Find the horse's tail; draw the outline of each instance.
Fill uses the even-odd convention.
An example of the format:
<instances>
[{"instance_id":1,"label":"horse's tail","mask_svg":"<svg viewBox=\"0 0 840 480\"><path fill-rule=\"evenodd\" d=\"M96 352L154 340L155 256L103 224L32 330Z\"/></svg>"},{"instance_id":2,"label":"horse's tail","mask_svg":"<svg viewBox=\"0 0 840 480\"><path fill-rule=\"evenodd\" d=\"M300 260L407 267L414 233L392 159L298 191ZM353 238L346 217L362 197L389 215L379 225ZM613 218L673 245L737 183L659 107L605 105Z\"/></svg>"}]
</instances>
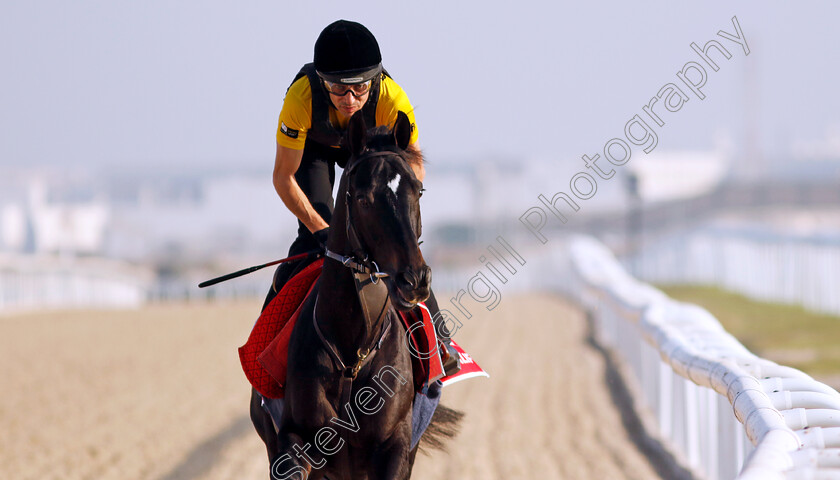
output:
<instances>
[{"instance_id":1,"label":"horse's tail","mask_svg":"<svg viewBox=\"0 0 840 480\"><path fill-rule=\"evenodd\" d=\"M438 405L435 411L428 427L421 438L419 445L420 450L427 452L432 449L441 450L445 450L446 444L458 434L460 430L460 424L465 414L461 411L450 408L443 405Z\"/></svg>"}]
</instances>

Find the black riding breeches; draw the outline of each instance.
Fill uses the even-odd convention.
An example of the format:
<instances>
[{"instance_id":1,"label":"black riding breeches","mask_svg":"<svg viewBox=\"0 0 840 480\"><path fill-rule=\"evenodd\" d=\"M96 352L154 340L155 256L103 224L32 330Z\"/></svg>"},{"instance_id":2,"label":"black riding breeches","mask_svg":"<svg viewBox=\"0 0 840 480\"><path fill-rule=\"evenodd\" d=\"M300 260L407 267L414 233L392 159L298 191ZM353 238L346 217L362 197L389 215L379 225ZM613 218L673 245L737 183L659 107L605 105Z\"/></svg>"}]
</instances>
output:
<instances>
[{"instance_id":1,"label":"black riding breeches","mask_svg":"<svg viewBox=\"0 0 840 480\"><path fill-rule=\"evenodd\" d=\"M325 222L330 223L334 207L334 201L332 192L335 181L335 164L345 165L349 155L348 151L323 145L307 138L300 165L295 174L295 180L317 213L322 217ZM263 310L291 277L310 263L314 258L281 264L276 270L272 284L263 306ZM289 249L288 256L299 254L321 248L313 235L303 223L298 220L298 235Z\"/></svg>"},{"instance_id":2,"label":"black riding breeches","mask_svg":"<svg viewBox=\"0 0 840 480\"><path fill-rule=\"evenodd\" d=\"M262 310L266 308L271 301L294 274L300 271L315 260L316 256L311 256L303 259L280 264L275 271L271 287L270 287L263 305ZM288 252L288 256L296 255L311 251L318 250L320 246L314 236L310 234L305 236L299 236L292 244Z\"/></svg>"}]
</instances>

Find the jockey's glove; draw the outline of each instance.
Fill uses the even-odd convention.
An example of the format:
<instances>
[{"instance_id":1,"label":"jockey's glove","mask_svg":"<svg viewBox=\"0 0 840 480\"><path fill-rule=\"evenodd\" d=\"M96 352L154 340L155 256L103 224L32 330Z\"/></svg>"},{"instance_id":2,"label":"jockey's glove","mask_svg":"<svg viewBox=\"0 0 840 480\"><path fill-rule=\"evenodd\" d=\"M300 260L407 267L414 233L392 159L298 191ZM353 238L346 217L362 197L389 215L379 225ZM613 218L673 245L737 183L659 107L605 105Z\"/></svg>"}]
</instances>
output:
<instances>
[{"instance_id":1,"label":"jockey's glove","mask_svg":"<svg viewBox=\"0 0 840 480\"><path fill-rule=\"evenodd\" d=\"M319 244L322 249L326 250L326 246L329 233L329 227L328 227L321 230L314 232L313 235Z\"/></svg>"}]
</instances>

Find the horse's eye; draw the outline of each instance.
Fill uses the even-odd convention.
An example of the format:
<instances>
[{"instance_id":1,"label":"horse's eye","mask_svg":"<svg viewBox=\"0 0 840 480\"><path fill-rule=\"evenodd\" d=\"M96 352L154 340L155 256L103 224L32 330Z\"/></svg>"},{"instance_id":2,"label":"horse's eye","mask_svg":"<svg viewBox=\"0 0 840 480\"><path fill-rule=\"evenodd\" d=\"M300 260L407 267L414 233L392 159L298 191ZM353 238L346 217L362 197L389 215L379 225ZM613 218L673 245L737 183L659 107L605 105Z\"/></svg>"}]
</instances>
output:
<instances>
[{"instance_id":1,"label":"horse's eye","mask_svg":"<svg viewBox=\"0 0 840 480\"><path fill-rule=\"evenodd\" d=\"M423 194L424 190L425 192L425 188L421 188L419 191L418 199L419 198L423 196Z\"/></svg>"},{"instance_id":2,"label":"horse's eye","mask_svg":"<svg viewBox=\"0 0 840 480\"><path fill-rule=\"evenodd\" d=\"M370 206L371 204L370 200L367 196L363 195L356 195L356 201L359 206L366 208Z\"/></svg>"}]
</instances>

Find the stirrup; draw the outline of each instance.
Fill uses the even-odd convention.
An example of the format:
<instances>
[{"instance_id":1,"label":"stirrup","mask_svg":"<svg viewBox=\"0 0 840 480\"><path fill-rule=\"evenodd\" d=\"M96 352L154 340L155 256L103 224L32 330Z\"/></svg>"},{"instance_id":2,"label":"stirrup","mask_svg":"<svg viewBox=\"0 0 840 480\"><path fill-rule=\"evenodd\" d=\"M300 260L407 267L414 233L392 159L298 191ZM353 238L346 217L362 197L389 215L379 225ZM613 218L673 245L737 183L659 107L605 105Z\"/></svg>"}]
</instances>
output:
<instances>
[{"instance_id":1,"label":"stirrup","mask_svg":"<svg viewBox=\"0 0 840 480\"><path fill-rule=\"evenodd\" d=\"M460 357L458 352L448 340L442 342L444 347L444 355L442 355L444 372L445 377L457 374L461 369Z\"/></svg>"}]
</instances>

